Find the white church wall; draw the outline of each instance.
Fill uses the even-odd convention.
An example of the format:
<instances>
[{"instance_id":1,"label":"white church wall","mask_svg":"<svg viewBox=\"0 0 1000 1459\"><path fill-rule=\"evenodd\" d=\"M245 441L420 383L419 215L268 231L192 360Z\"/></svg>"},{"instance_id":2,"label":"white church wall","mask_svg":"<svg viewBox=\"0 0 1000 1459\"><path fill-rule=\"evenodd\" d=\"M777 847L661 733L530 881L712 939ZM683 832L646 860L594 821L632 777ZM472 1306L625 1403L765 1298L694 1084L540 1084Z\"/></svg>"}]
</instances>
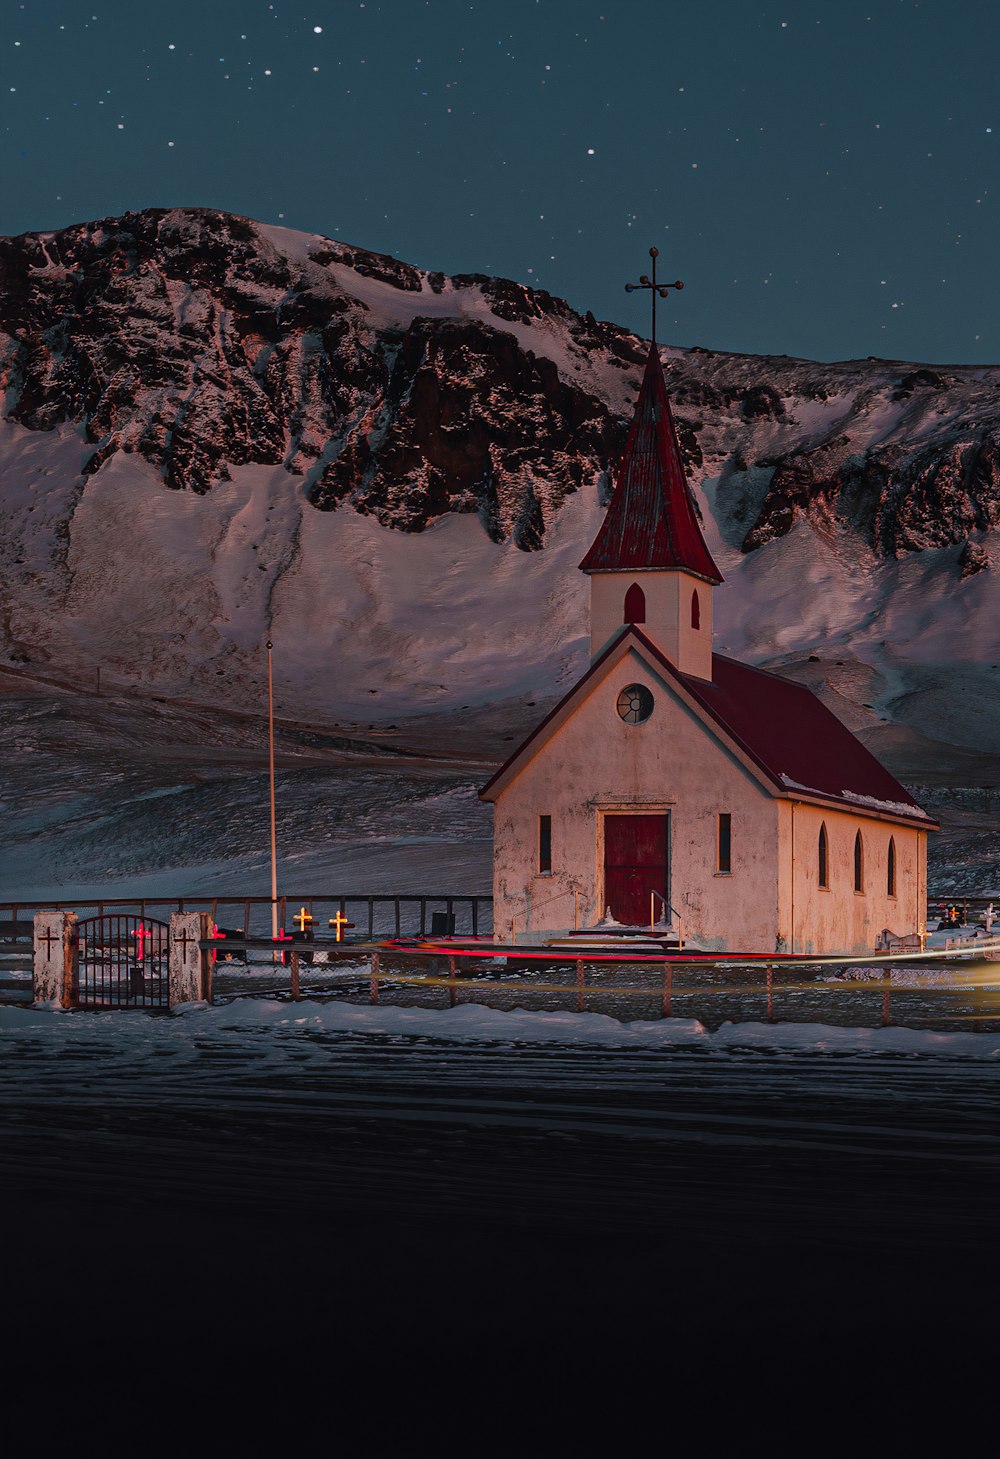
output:
<instances>
[{"instance_id":1,"label":"white church wall","mask_svg":"<svg viewBox=\"0 0 1000 1459\"><path fill-rule=\"evenodd\" d=\"M923 931L926 907L926 833L914 828L810 804L782 802L780 808L781 862L779 932L785 950L806 953L862 954L874 950L878 938L885 928L901 936ZM826 826L828 850L828 887L819 886L819 838L822 825ZM855 836L860 830L863 849L863 891L855 891L854 864ZM888 853L891 837L895 848L895 896L888 892Z\"/></svg>"},{"instance_id":2,"label":"white church wall","mask_svg":"<svg viewBox=\"0 0 1000 1459\"><path fill-rule=\"evenodd\" d=\"M591 573L591 655L597 657L624 625L624 605L626 593L633 582L639 585L645 597L646 620L638 626L679 670L710 680L713 638L712 585L683 571L641 571L632 575L625 573ZM692 627L692 596L698 592L699 628Z\"/></svg>"},{"instance_id":3,"label":"white church wall","mask_svg":"<svg viewBox=\"0 0 1000 1459\"><path fill-rule=\"evenodd\" d=\"M778 806L745 769L712 737L638 654L630 653L617 665L500 794L495 805L495 926L499 936L536 934L572 928L578 899L581 926L592 925L604 912L603 817L609 814L671 812L670 900L680 915L685 937L711 950L774 950L777 933ZM654 712L645 724L624 724L615 707L619 693L633 682L646 685L654 695ZM552 871L540 874L537 863L538 816L549 815L552 821ZM732 816L732 871L718 872L718 814Z\"/></svg>"}]
</instances>

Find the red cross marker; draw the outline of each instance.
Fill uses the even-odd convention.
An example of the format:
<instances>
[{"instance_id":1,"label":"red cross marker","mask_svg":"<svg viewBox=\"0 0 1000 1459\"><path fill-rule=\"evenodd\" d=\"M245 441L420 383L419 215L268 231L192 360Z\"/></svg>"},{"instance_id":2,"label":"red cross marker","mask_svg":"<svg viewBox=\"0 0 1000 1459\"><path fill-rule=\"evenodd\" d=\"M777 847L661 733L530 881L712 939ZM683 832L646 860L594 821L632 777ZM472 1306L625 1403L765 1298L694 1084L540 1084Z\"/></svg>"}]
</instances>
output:
<instances>
[{"instance_id":1,"label":"red cross marker","mask_svg":"<svg viewBox=\"0 0 1000 1459\"><path fill-rule=\"evenodd\" d=\"M217 924L213 922L212 927L211 938L224 941L226 934L221 932ZM218 954L214 949L211 955L211 961L213 965L216 963Z\"/></svg>"},{"instance_id":2,"label":"red cross marker","mask_svg":"<svg viewBox=\"0 0 1000 1459\"><path fill-rule=\"evenodd\" d=\"M149 934L141 921L134 934L136 942L137 960L142 963L144 955L144 948L145 938Z\"/></svg>"},{"instance_id":3,"label":"red cross marker","mask_svg":"<svg viewBox=\"0 0 1000 1459\"><path fill-rule=\"evenodd\" d=\"M280 942L286 940L294 940L282 926L272 941ZM280 954L280 960L283 966L285 963L285 955L283 951Z\"/></svg>"}]
</instances>

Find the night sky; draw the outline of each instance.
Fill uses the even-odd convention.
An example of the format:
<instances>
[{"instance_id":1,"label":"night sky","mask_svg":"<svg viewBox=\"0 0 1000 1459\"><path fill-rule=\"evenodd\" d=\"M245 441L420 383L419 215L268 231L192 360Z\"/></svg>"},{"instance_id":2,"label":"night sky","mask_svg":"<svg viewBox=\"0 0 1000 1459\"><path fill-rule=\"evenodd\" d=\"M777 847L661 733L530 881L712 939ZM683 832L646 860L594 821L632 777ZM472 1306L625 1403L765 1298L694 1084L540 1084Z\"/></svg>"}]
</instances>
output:
<instances>
[{"instance_id":1,"label":"night sky","mask_svg":"<svg viewBox=\"0 0 1000 1459\"><path fill-rule=\"evenodd\" d=\"M661 308L659 336L671 343L829 359L869 356L961 363L1000 362L1000 289L997 282L1000 10L991 0L439 0L178 0L155 9L131 0L1 0L0 233L43 230L150 206L207 205L389 252L426 268L494 273L546 288L580 309L648 332L648 295L625 296L623 284L648 269L648 246L661 250L661 276L688 286Z\"/></svg>"}]
</instances>

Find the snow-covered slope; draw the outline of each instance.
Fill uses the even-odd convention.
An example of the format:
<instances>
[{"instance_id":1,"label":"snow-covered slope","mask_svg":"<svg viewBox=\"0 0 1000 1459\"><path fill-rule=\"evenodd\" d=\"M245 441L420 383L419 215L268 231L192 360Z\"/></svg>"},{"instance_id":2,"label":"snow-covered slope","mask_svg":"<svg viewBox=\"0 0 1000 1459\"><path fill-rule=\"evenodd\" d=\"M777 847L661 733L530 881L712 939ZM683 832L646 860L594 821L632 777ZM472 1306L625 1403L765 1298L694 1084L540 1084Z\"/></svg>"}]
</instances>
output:
<instances>
[{"instance_id":1,"label":"snow-covered slope","mask_svg":"<svg viewBox=\"0 0 1000 1459\"><path fill-rule=\"evenodd\" d=\"M481 275L448 279L357 248L204 210L155 211L0 242L0 363L7 400L0 432L0 665L69 682L118 684L240 708L259 707L262 640L274 638L278 697L286 713L316 720L384 724L406 715L549 698L585 665L587 584L575 567L595 532L645 355L643 341L543 293ZM719 647L806 679L875 746L904 758L934 740L981 755L1000 751L1000 591L995 570L1000 503L1000 368L921 368L882 360L828 364L664 348L668 383L709 543L727 580L716 596Z\"/></svg>"}]
</instances>

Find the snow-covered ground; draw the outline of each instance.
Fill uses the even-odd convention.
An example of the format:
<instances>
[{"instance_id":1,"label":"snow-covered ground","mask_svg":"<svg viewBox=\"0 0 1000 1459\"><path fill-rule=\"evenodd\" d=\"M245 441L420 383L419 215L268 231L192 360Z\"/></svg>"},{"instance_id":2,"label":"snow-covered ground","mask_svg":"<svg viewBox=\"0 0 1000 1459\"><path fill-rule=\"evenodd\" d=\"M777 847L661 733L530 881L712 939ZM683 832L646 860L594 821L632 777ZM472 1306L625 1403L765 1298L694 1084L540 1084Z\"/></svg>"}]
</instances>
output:
<instances>
[{"instance_id":1,"label":"snow-covered ground","mask_svg":"<svg viewBox=\"0 0 1000 1459\"><path fill-rule=\"evenodd\" d=\"M187 1065L199 1065L210 1049L222 1063L245 1061L247 1068L280 1070L308 1060L320 1067L333 1056L340 1041L362 1038L391 1043L416 1040L511 1051L521 1048L651 1050L667 1055L687 1050L741 1057L750 1053L913 1058L932 1061L971 1060L1000 1066L1000 1032L954 1032L898 1027L840 1027L823 1024L725 1022L712 1033L697 1019L678 1018L628 1022L599 1013L494 1008L472 1004L446 1009L304 1001L298 1004L264 998L243 998L225 1005L187 1004L174 1008L169 1018L77 1011L69 1015L54 1010L0 1007L0 1047L13 1040L23 1055L32 1044L71 1059L98 1057L107 1072L158 1055L170 1056L167 1078L172 1082Z\"/></svg>"},{"instance_id":2,"label":"snow-covered ground","mask_svg":"<svg viewBox=\"0 0 1000 1459\"><path fill-rule=\"evenodd\" d=\"M34 433L6 420L0 426L8 585L15 600L7 628L11 641L31 641L33 667L72 684L114 686L255 712L261 705L261 650L269 633L274 642L275 694L288 714L324 722L379 723L443 709L458 716L472 707L562 693L587 665L589 584L575 568L602 519L596 489L569 496L547 532L545 551L531 554L490 540L475 515L447 515L416 535L389 529L349 508L319 513L306 502L302 482L278 467L240 466L206 496L167 491L142 459L120 453L83 486L78 476L81 438L71 429ZM902 725L936 741L997 757L1000 745L995 708L1000 685L995 624L1000 616L1000 575L984 571L959 584L937 549L896 559L858 558L857 540L820 535L808 521L749 555L742 554L713 477L701 483L707 541L727 581L715 594L716 649L767 667L795 666L817 653L827 679L846 666L865 670L863 727L878 739L882 724Z\"/></svg>"},{"instance_id":3,"label":"snow-covered ground","mask_svg":"<svg viewBox=\"0 0 1000 1459\"><path fill-rule=\"evenodd\" d=\"M96 896L265 895L270 891L266 725L127 699L42 693L24 698L0 694L0 748L4 756L3 801L5 834L0 843L0 901ZM276 793L281 892L489 892L491 881L490 811L478 801L469 765L403 760L381 753L346 752L290 731L281 737Z\"/></svg>"}]
</instances>

